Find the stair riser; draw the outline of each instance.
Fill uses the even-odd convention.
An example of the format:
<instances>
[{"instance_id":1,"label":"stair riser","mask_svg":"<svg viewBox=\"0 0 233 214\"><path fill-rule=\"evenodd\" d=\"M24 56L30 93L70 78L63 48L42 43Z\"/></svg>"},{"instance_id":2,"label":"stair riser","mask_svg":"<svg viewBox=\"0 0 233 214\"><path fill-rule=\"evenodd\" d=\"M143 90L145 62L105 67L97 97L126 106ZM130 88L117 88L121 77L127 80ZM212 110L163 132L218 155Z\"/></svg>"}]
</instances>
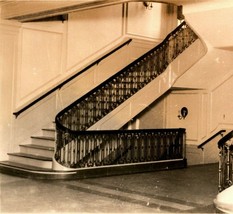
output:
<instances>
[{"instance_id":1,"label":"stair riser","mask_svg":"<svg viewBox=\"0 0 233 214\"><path fill-rule=\"evenodd\" d=\"M55 141L41 139L33 138L31 138L31 143L35 145L46 146L51 147L55 147Z\"/></svg>"},{"instance_id":2,"label":"stair riser","mask_svg":"<svg viewBox=\"0 0 233 214\"><path fill-rule=\"evenodd\" d=\"M45 150L41 149L38 149L26 147L21 146L20 148L20 152L23 153L35 155L47 157L52 158L54 155L54 151Z\"/></svg>"},{"instance_id":3,"label":"stair riser","mask_svg":"<svg viewBox=\"0 0 233 214\"><path fill-rule=\"evenodd\" d=\"M51 137L55 138L55 131L45 130L43 130L42 134L44 135L42 136Z\"/></svg>"},{"instance_id":4,"label":"stair riser","mask_svg":"<svg viewBox=\"0 0 233 214\"><path fill-rule=\"evenodd\" d=\"M33 159L21 157L9 155L9 161L16 162L20 164L23 164L33 166L39 167L47 169L52 169L52 161L44 161Z\"/></svg>"},{"instance_id":5,"label":"stair riser","mask_svg":"<svg viewBox=\"0 0 233 214\"><path fill-rule=\"evenodd\" d=\"M27 165L32 166L40 167L46 169L52 169L52 161L44 161L28 158L14 156L10 155L9 157L9 161L15 162L18 163Z\"/></svg>"}]
</instances>

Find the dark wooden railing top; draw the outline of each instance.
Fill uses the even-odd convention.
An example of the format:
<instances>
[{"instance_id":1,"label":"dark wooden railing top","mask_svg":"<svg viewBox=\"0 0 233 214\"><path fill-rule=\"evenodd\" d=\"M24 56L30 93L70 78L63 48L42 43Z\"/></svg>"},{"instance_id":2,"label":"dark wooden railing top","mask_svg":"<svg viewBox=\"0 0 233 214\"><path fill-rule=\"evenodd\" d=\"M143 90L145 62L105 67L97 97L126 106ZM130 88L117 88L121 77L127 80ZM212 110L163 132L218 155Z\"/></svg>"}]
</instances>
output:
<instances>
[{"instance_id":1,"label":"dark wooden railing top","mask_svg":"<svg viewBox=\"0 0 233 214\"><path fill-rule=\"evenodd\" d=\"M204 146L216 137L224 132L226 132L226 130L221 130L219 131L213 135L205 141L196 147L199 149L201 149L199 148L203 149L203 145Z\"/></svg>"},{"instance_id":2,"label":"dark wooden railing top","mask_svg":"<svg viewBox=\"0 0 233 214\"><path fill-rule=\"evenodd\" d=\"M232 138L233 138L233 130L231 131L227 134L221 139L218 141L218 146L219 148L223 146L226 142Z\"/></svg>"},{"instance_id":3,"label":"dark wooden railing top","mask_svg":"<svg viewBox=\"0 0 233 214\"><path fill-rule=\"evenodd\" d=\"M22 113L28 109L33 106L37 103L57 90L62 88L65 85L92 67L99 64L100 62L108 57L119 50L120 49L129 44L132 40L133 39L128 39L128 40L112 50L101 57L86 67L80 71L76 73L72 76L65 80L61 83L56 86L33 101L18 111L13 113L16 117L16 118Z\"/></svg>"}]
</instances>

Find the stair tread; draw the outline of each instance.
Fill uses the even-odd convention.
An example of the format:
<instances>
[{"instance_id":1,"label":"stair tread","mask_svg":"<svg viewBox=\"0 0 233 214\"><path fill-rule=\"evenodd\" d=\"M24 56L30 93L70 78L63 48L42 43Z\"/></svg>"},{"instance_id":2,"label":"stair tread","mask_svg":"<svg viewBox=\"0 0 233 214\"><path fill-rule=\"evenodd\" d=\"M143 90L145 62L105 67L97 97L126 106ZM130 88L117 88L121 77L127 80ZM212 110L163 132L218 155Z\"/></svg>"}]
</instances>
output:
<instances>
[{"instance_id":1,"label":"stair tread","mask_svg":"<svg viewBox=\"0 0 233 214\"><path fill-rule=\"evenodd\" d=\"M54 147L44 146L32 144L23 144L19 146L30 148L41 149L43 150L54 151Z\"/></svg>"},{"instance_id":2,"label":"stair tread","mask_svg":"<svg viewBox=\"0 0 233 214\"><path fill-rule=\"evenodd\" d=\"M42 136L31 136L31 138L38 139L46 140L55 141L55 138L54 137Z\"/></svg>"},{"instance_id":3,"label":"stair tread","mask_svg":"<svg viewBox=\"0 0 233 214\"><path fill-rule=\"evenodd\" d=\"M23 153L18 152L20 153L8 153L8 155L16 156L21 157L33 159L44 161L52 161L52 158L43 156L29 154Z\"/></svg>"},{"instance_id":4,"label":"stair tread","mask_svg":"<svg viewBox=\"0 0 233 214\"><path fill-rule=\"evenodd\" d=\"M0 161L0 165L8 166L11 167L15 167L21 169L36 171L52 172L55 170L44 168L43 168L35 166L28 165L22 164L16 162L8 161Z\"/></svg>"},{"instance_id":5,"label":"stair tread","mask_svg":"<svg viewBox=\"0 0 233 214\"><path fill-rule=\"evenodd\" d=\"M48 131L55 132L55 128L44 128L41 130Z\"/></svg>"}]
</instances>

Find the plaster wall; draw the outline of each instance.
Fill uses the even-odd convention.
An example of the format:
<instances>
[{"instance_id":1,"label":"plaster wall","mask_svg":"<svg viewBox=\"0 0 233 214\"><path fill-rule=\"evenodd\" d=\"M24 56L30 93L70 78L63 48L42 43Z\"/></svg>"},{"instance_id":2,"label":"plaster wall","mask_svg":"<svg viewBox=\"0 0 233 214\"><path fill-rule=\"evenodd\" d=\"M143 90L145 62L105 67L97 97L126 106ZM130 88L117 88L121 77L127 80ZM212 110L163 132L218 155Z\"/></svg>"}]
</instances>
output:
<instances>
[{"instance_id":1,"label":"plaster wall","mask_svg":"<svg viewBox=\"0 0 233 214\"><path fill-rule=\"evenodd\" d=\"M7 159L7 151L9 151L12 142L14 138L14 134L13 129L14 129L13 118L12 112L14 108L14 92L13 94L14 88L14 74L16 70L17 62L17 48L19 31L19 27L16 25L10 25L9 23L5 24L0 21L0 148L1 146L0 153L0 159Z\"/></svg>"},{"instance_id":2,"label":"plaster wall","mask_svg":"<svg viewBox=\"0 0 233 214\"><path fill-rule=\"evenodd\" d=\"M69 76L85 67L86 65L116 46L128 36L126 25L130 18L126 16L126 12L122 5L116 5L114 6L94 9L83 12L71 14L68 22L24 23L24 24L2 20L0 24L0 40L1 48L0 52L1 60L1 113L1 118L0 122L1 132L1 160L7 159L7 152L18 152L18 144L30 142L30 136L40 133L41 128L50 126L57 112L73 100L69 96L71 91L80 96L85 93L105 78L112 74L107 69L111 68L114 72L121 67L138 57L161 39L162 35L147 32L151 37L149 42L142 41L149 36L143 34L143 30L140 34L134 31L134 38L138 38L132 44L131 48L118 53L119 64L110 61L100 62L104 71L99 70L97 67L88 73L90 77L84 78L74 87L74 81L67 87L48 97L20 116L16 119L13 115L13 113L56 85ZM151 25L151 21L159 19L161 13L152 15L158 17L151 20L146 20L140 25ZM131 23L131 31L134 22L134 30L137 29L135 18ZM147 13L143 7L142 13Z\"/></svg>"}]
</instances>

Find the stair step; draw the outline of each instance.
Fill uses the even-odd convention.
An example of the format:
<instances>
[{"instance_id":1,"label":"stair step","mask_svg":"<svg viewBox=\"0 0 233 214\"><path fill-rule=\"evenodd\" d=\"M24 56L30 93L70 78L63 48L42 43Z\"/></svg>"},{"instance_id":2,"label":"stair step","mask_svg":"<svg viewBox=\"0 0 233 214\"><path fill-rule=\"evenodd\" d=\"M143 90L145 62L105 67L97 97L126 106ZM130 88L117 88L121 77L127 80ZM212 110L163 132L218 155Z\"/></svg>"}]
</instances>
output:
<instances>
[{"instance_id":1,"label":"stair step","mask_svg":"<svg viewBox=\"0 0 233 214\"><path fill-rule=\"evenodd\" d=\"M49 169L53 168L52 167L52 159L51 157L47 157L38 155L34 155L25 153L8 153L9 157L9 161L31 166L39 167Z\"/></svg>"},{"instance_id":2,"label":"stair step","mask_svg":"<svg viewBox=\"0 0 233 214\"><path fill-rule=\"evenodd\" d=\"M32 139L31 143L35 145L46 146L50 147L54 147L55 145L55 137L41 136L32 136L31 139Z\"/></svg>"},{"instance_id":3,"label":"stair step","mask_svg":"<svg viewBox=\"0 0 233 214\"><path fill-rule=\"evenodd\" d=\"M51 172L55 171L51 169L47 169L39 167L27 165L14 162L8 161L1 161L0 164L11 167L13 167L25 170L36 171Z\"/></svg>"},{"instance_id":4,"label":"stair step","mask_svg":"<svg viewBox=\"0 0 233 214\"><path fill-rule=\"evenodd\" d=\"M24 177L28 178L41 179L47 179L45 180L52 179L74 179L76 176L77 172L75 171L65 172L67 171L58 171L51 169L53 168L49 169L39 167L22 164L10 161L0 161L0 172L16 176Z\"/></svg>"},{"instance_id":5,"label":"stair step","mask_svg":"<svg viewBox=\"0 0 233 214\"><path fill-rule=\"evenodd\" d=\"M26 144L24 145L20 145L20 152L22 153L31 154L39 156L43 156L52 158L54 154L54 147L43 146L39 145L31 144Z\"/></svg>"},{"instance_id":6,"label":"stair step","mask_svg":"<svg viewBox=\"0 0 233 214\"><path fill-rule=\"evenodd\" d=\"M42 130L43 136L48 137L56 138L55 137L55 128L43 128Z\"/></svg>"}]
</instances>

